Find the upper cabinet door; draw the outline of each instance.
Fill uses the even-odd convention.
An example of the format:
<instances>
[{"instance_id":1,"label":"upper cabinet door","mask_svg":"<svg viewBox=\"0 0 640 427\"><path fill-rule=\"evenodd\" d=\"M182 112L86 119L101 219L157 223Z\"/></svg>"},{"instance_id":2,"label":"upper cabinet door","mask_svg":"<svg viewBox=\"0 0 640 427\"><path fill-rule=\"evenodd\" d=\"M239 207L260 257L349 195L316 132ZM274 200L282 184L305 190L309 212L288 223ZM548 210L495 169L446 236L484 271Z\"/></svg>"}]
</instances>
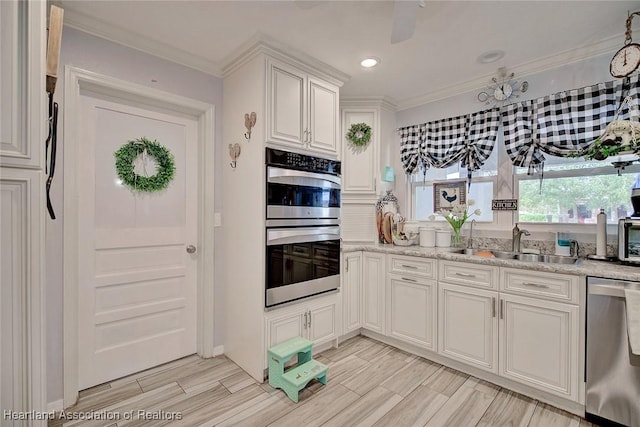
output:
<instances>
[{"instance_id":1,"label":"upper cabinet door","mask_svg":"<svg viewBox=\"0 0 640 427\"><path fill-rule=\"evenodd\" d=\"M342 170L343 181L342 192L343 195L363 195L376 196L376 189L378 156L377 129L378 114L376 109L358 109L344 108L342 111L342 128L343 150L342 159L343 163ZM346 134L352 125L358 123L365 123L373 128L371 139L369 143L363 147L355 147L346 140Z\"/></svg>"},{"instance_id":2,"label":"upper cabinet door","mask_svg":"<svg viewBox=\"0 0 640 427\"><path fill-rule=\"evenodd\" d=\"M267 111L268 117L267 142L319 154L324 154L334 157L339 157L338 143L339 139L339 88L328 82L313 76L293 66L269 58L267 67L269 87L268 92Z\"/></svg>"},{"instance_id":3,"label":"upper cabinet door","mask_svg":"<svg viewBox=\"0 0 640 427\"><path fill-rule=\"evenodd\" d=\"M44 145L43 124L46 119L44 108L46 104L44 64L45 64L45 39L46 13L40 2L15 1L0 1L0 8L0 78L0 165L42 169Z\"/></svg>"},{"instance_id":4,"label":"upper cabinet door","mask_svg":"<svg viewBox=\"0 0 640 427\"><path fill-rule=\"evenodd\" d=\"M277 62L269 62L270 76L270 97L268 110L270 115L268 136L271 141L293 146L301 147L306 143L307 135L306 125L307 81L306 75L296 69Z\"/></svg>"},{"instance_id":5,"label":"upper cabinet door","mask_svg":"<svg viewBox=\"0 0 640 427\"><path fill-rule=\"evenodd\" d=\"M309 111L308 134L307 138L310 150L319 151L324 151L333 154L337 153L338 129L338 121L339 101L338 88L328 83L309 76Z\"/></svg>"}]
</instances>

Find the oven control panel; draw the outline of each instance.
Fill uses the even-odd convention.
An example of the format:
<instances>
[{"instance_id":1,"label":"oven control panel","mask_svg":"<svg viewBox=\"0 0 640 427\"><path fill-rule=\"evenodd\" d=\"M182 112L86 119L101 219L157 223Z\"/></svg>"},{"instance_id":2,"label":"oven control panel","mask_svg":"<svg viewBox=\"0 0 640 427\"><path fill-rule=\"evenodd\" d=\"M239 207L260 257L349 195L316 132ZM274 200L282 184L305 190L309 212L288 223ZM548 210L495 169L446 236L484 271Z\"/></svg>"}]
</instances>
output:
<instances>
[{"instance_id":1,"label":"oven control panel","mask_svg":"<svg viewBox=\"0 0 640 427\"><path fill-rule=\"evenodd\" d=\"M297 153L274 149L266 148L266 164L291 169L302 170L312 172L326 173L341 176L341 162L334 160L323 158L305 155Z\"/></svg>"}]
</instances>

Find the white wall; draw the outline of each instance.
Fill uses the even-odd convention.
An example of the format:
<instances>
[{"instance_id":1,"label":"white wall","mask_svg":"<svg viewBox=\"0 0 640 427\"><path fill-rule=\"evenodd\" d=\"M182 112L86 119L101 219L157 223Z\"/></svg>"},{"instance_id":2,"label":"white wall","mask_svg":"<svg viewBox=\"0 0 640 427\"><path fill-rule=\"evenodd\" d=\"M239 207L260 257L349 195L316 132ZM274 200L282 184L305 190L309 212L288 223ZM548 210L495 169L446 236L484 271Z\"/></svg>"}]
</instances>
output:
<instances>
[{"instance_id":1,"label":"white wall","mask_svg":"<svg viewBox=\"0 0 640 427\"><path fill-rule=\"evenodd\" d=\"M517 75L513 78L520 82L526 80L529 84L529 90L516 101L533 99L565 90L573 89L613 80L613 78L609 73L609 64L612 54L605 54L590 59L577 62L560 67L529 75ZM477 94L485 87L481 87L476 90L401 111L397 113L397 127L402 127L479 111L490 108L477 100ZM406 178L403 178L403 170L400 160L400 140L398 135L396 142L396 147L393 159L397 173L396 194L403 209L410 213L408 201ZM496 70L505 64L495 65ZM487 86L492 82L487 81ZM498 131L502 134L502 128ZM509 162L508 158L503 161Z\"/></svg>"},{"instance_id":2,"label":"white wall","mask_svg":"<svg viewBox=\"0 0 640 427\"><path fill-rule=\"evenodd\" d=\"M209 103L216 106L215 131L215 211L222 211L222 167L223 162L222 139L222 79L108 41L76 30L65 27L63 33L61 56L61 75L64 66L69 65ZM47 274L45 286L46 290L47 348L47 401L53 402L63 398L63 361L62 357L63 331L63 258L63 190L64 127L63 78L59 78L56 90L56 100L60 106L58 137L59 144L55 179L52 188L52 201L58 218L54 221L47 219L46 268ZM215 286L215 328L214 342L215 346L223 344L222 327L224 315L222 276L222 253L219 249L223 231L219 227L216 231Z\"/></svg>"}]
</instances>

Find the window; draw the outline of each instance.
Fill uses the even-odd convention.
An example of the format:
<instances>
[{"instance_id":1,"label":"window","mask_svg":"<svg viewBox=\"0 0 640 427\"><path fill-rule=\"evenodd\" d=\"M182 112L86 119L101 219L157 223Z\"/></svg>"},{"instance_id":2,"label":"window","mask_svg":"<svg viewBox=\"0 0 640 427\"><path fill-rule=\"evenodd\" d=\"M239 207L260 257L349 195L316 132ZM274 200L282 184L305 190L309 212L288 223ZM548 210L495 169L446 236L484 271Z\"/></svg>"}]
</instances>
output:
<instances>
[{"instance_id":1,"label":"window","mask_svg":"<svg viewBox=\"0 0 640 427\"><path fill-rule=\"evenodd\" d=\"M468 172L457 164L448 168L439 169L433 168L427 170L426 176L419 172L411 177L412 211L412 217L417 220L428 220L430 215L434 214L433 199L433 183L442 181L466 179ZM478 221L487 222L493 222L493 214L491 207L498 167L498 141L492 153L480 170L474 173L471 186L467 195L467 200L475 200L474 208L479 208L483 215L473 218ZM444 221L440 216L436 219Z\"/></svg>"},{"instance_id":2,"label":"window","mask_svg":"<svg viewBox=\"0 0 640 427\"><path fill-rule=\"evenodd\" d=\"M547 156L542 184L538 175L527 176L525 168L516 168L516 178L519 203L519 221L535 223L558 223L595 224L597 214L601 208L605 209L609 224L617 223L618 219L632 214L630 198L631 188L640 170L640 166L634 165L628 166L618 174L618 170L606 161L588 161Z\"/></svg>"},{"instance_id":3,"label":"window","mask_svg":"<svg viewBox=\"0 0 640 427\"><path fill-rule=\"evenodd\" d=\"M467 197L475 201L483 214L476 220L496 224L496 218L491 209L491 199L496 198L505 198L514 197L519 199L519 210L513 221L527 223L550 224L595 224L597 214L601 208L605 209L609 224L616 224L619 218L631 215L633 209L630 200L631 189L640 171L640 165L636 163L619 170L610 165L612 160L632 160L638 157L617 157L610 161L586 161L581 158L561 158L545 154L546 158L542 183L538 174L527 175L527 168L512 168L499 134L494 151L481 170L474 173L472 184ZM456 165L445 169L429 169L425 177L420 173L411 177L412 211L412 218L423 221L433 214L433 182L466 179L466 170ZM512 176L514 183L513 196L509 190L505 195L504 182L512 182ZM500 188L496 187L498 182L503 183Z\"/></svg>"}]
</instances>

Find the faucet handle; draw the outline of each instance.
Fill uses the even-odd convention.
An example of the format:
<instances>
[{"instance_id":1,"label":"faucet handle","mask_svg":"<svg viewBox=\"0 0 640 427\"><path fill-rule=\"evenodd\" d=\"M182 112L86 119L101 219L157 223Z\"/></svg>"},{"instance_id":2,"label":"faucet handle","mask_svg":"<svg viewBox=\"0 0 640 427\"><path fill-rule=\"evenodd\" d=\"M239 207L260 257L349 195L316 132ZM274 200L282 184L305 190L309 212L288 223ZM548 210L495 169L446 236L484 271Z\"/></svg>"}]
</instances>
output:
<instances>
[{"instance_id":1,"label":"faucet handle","mask_svg":"<svg viewBox=\"0 0 640 427\"><path fill-rule=\"evenodd\" d=\"M579 244L577 240L572 240L574 239L570 240L570 255L572 252L575 257L579 257Z\"/></svg>"}]
</instances>

